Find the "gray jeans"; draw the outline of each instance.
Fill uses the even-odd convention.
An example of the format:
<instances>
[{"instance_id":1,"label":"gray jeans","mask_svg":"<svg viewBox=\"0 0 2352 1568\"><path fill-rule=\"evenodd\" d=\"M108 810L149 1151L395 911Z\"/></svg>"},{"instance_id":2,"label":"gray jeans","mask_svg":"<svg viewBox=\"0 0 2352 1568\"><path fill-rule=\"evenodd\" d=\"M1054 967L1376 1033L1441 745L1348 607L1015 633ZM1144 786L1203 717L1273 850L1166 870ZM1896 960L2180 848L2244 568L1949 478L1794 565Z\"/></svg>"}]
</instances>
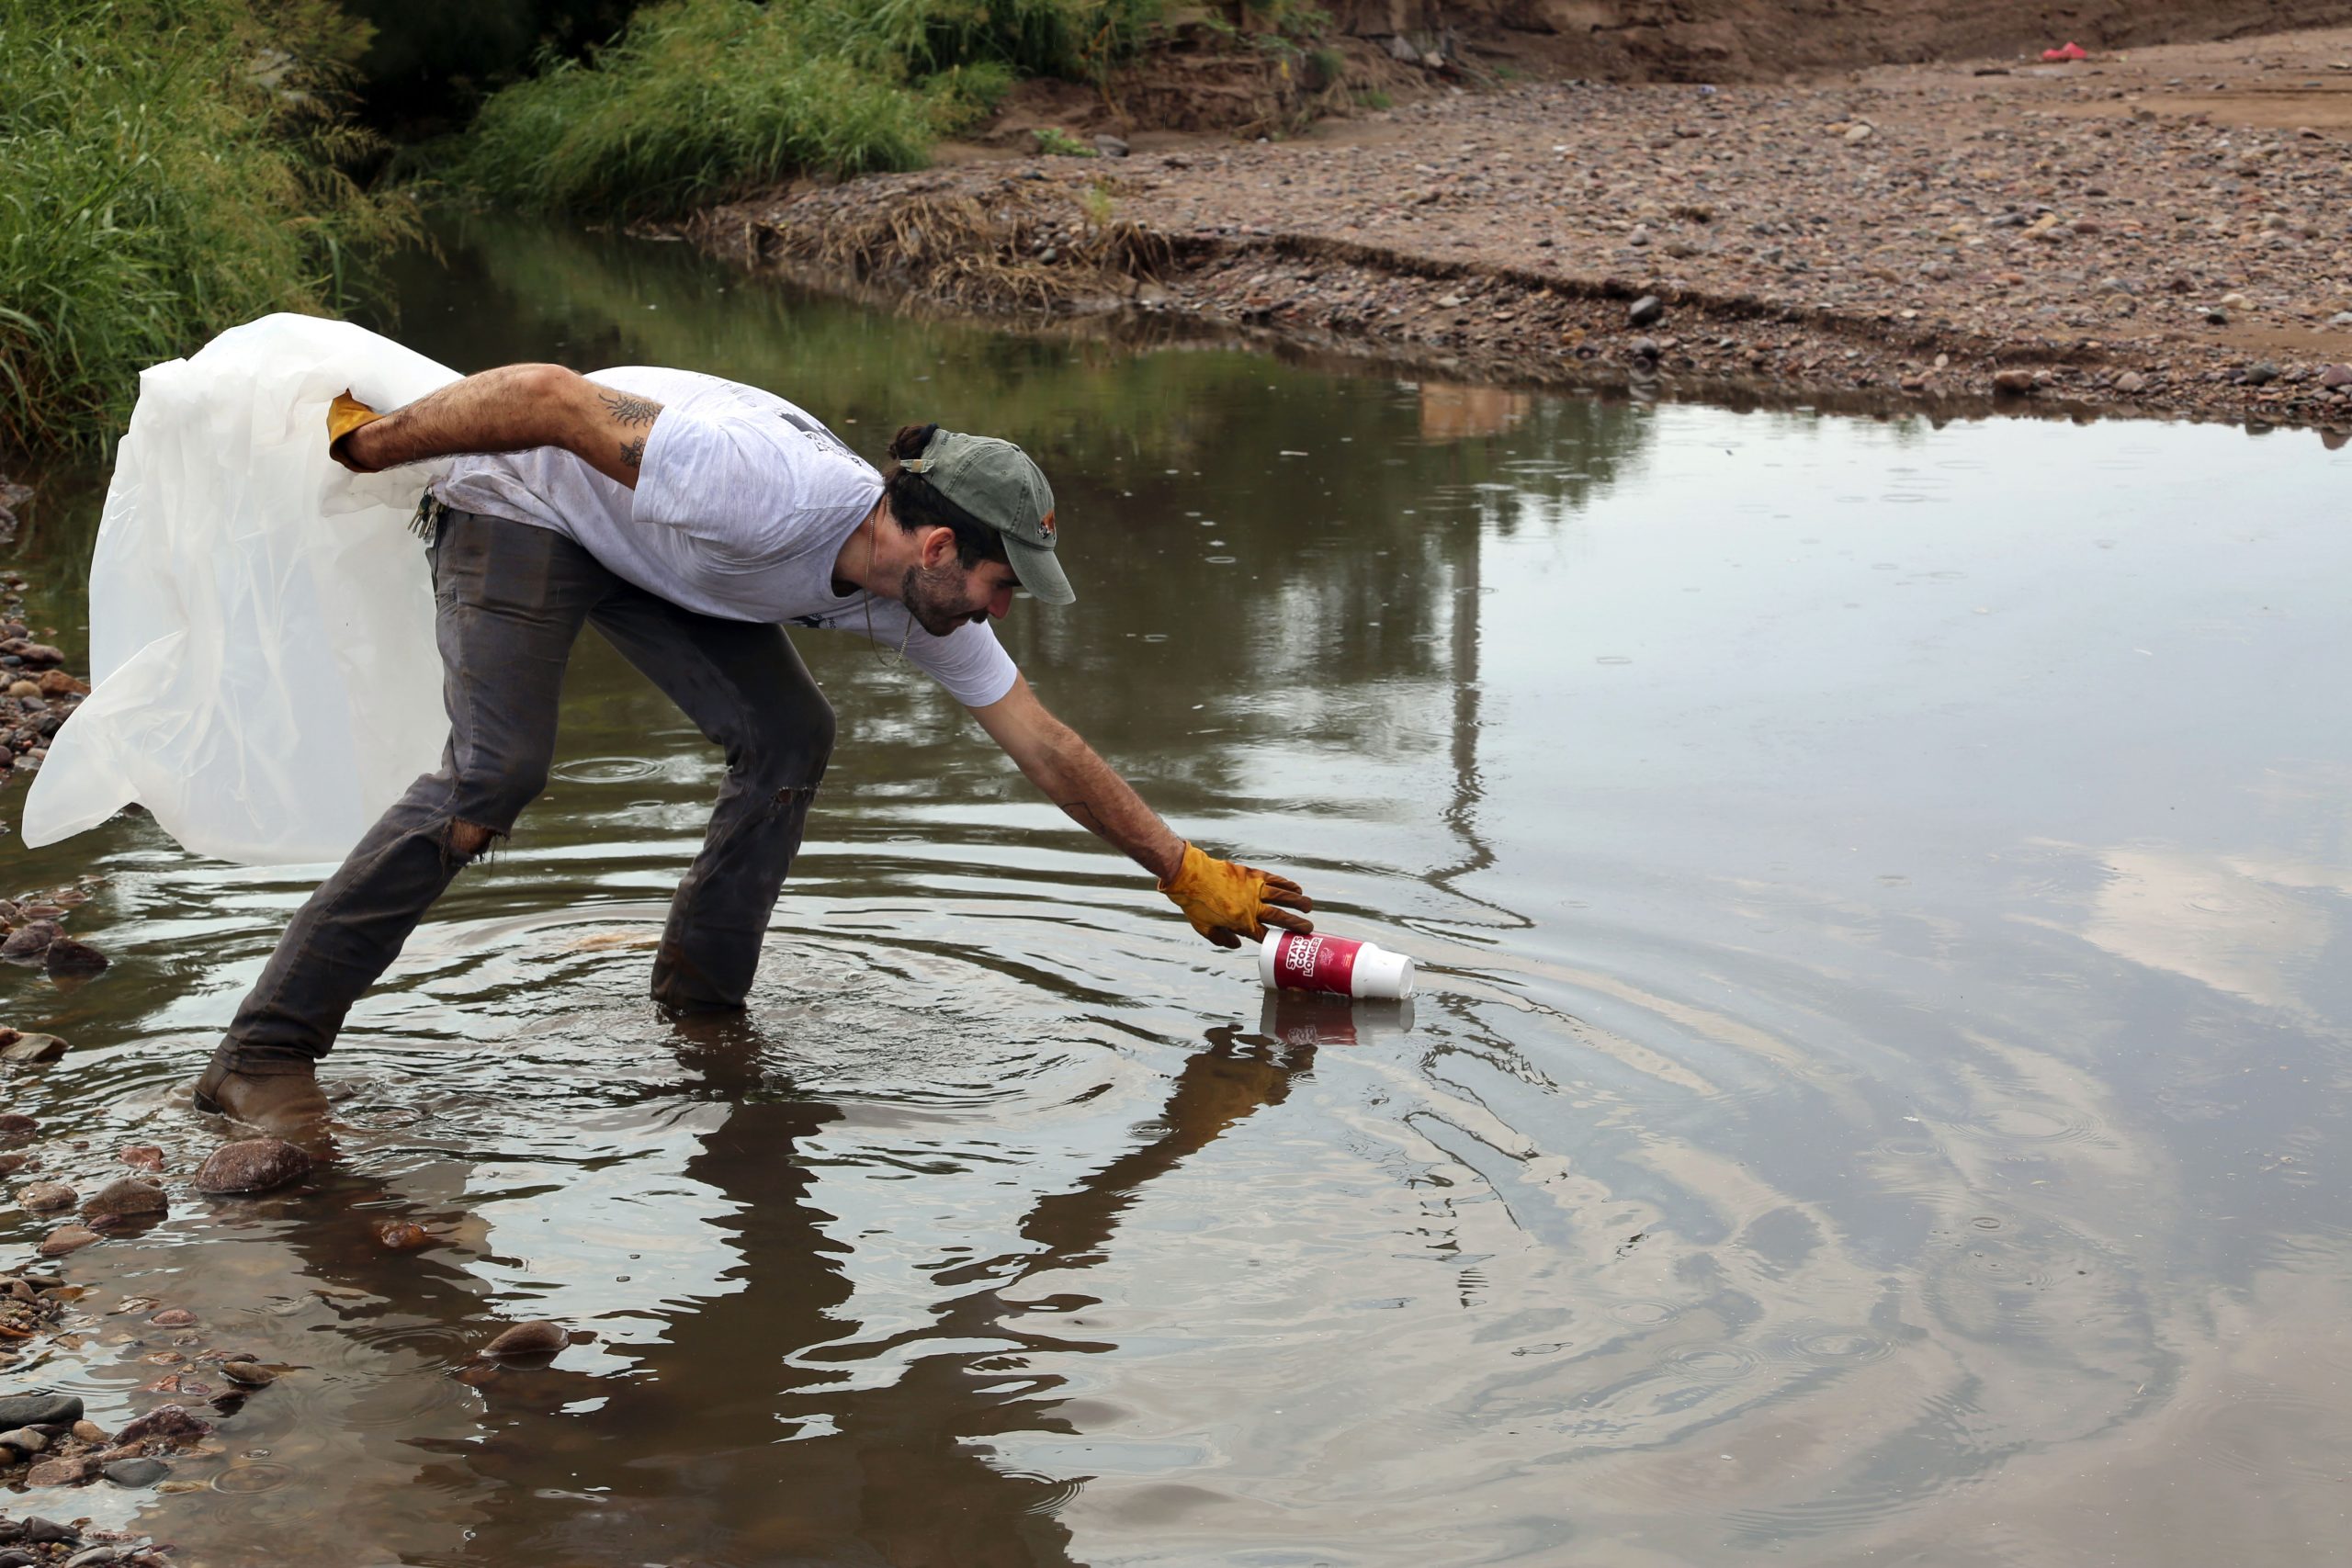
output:
<instances>
[{"instance_id":1,"label":"gray jeans","mask_svg":"<svg viewBox=\"0 0 2352 1568\"><path fill-rule=\"evenodd\" d=\"M254 989L240 1007L207 1075L300 1071L327 1053L351 1006L390 964L423 915L491 836L503 837L547 784L556 737L559 693L571 649L583 625L592 624L726 752L727 773L701 851L676 892L652 970L652 998L682 1012L741 1009L752 982L765 931L834 741L834 714L780 626L702 616L621 581L570 538L542 528L444 509L430 549L450 737L438 769L417 779L297 913Z\"/></svg>"}]
</instances>

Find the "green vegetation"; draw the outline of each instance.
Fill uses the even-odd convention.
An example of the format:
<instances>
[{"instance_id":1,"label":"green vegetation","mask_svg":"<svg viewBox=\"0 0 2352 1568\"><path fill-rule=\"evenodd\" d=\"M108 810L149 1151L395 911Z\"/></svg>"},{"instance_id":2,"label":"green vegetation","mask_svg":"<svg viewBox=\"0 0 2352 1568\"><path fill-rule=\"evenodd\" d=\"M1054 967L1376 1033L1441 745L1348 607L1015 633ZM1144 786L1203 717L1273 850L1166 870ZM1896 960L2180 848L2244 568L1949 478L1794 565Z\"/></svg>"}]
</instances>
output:
<instances>
[{"instance_id":1,"label":"green vegetation","mask_svg":"<svg viewBox=\"0 0 2352 1568\"><path fill-rule=\"evenodd\" d=\"M1058 128L1046 127L1033 131L1038 152L1047 155L1094 157L1099 155L1098 150Z\"/></svg>"},{"instance_id":2,"label":"green vegetation","mask_svg":"<svg viewBox=\"0 0 2352 1568\"><path fill-rule=\"evenodd\" d=\"M324 0L0 0L0 450L104 446L124 423L141 367L191 352L217 332L273 310L319 312L342 303L356 282L352 247L382 245L414 233L408 204L363 195L340 170L367 142L340 112L340 73L366 39Z\"/></svg>"},{"instance_id":3,"label":"green vegetation","mask_svg":"<svg viewBox=\"0 0 2352 1568\"><path fill-rule=\"evenodd\" d=\"M639 10L622 37L584 62L548 60L538 77L499 92L482 108L454 175L458 183L509 205L628 217L667 217L807 171L831 175L921 165L933 140L979 118L1021 75L1096 77L1140 46L1160 9L1157 0L673 0Z\"/></svg>"}]
</instances>

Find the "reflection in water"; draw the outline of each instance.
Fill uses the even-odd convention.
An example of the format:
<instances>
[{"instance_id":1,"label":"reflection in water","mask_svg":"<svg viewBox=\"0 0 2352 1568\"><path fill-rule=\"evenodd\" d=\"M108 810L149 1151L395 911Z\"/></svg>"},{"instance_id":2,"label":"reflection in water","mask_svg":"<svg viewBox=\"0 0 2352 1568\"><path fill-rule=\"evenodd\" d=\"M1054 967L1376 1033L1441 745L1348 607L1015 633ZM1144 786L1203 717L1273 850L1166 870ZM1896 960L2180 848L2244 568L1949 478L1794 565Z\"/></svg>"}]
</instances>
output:
<instances>
[{"instance_id":1,"label":"reflection in water","mask_svg":"<svg viewBox=\"0 0 2352 1568\"><path fill-rule=\"evenodd\" d=\"M703 829L718 761L662 698L599 645L574 660L556 778L499 863L460 881L336 1051L349 1157L308 1190L232 1202L177 1192L170 1220L74 1257L77 1278L191 1307L210 1340L290 1368L176 1473L209 1491L74 1496L218 1561L630 1563L1609 1563L2301 1560L2335 1530L2352 1448L2345 1177L2347 699L2301 673L2343 664L2341 457L2218 430L1838 423L1325 376L1208 346L1155 352L885 319L731 279L678 248L483 225L405 282L402 337L447 362L686 363L775 386L871 446L914 417L1000 430L1040 455L1063 495L1082 597L1065 614L1017 608L1006 640L1049 702L1209 844L1303 873L1335 928L1413 953L1425 989L1409 1010L1260 992L1247 962L1200 947L1138 878L1024 788L948 701L846 637L802 639L844 730L747 1021L682 1033L639 1000L664 899ZM124 1142L160 1142L183 1173L212 1139L181 1089L305 891L302 876L195 863L132 818L82 843L10 856L17 885L59 882L96 853L109 880L78 920L119 962L75 989L23 973L7 1021L36 1013L76 1051L11 1081L10 1102L48 1123L45 1174L95 1179ZM109 1420L152 1401L153 1329L127 1314L41 1368ZM470 1364L502 1323L545 1315L595 1335L538 1370ZM50 580L85 552L95 490L61 479L28 547ZM431 1234L417 1251L378 1240L391 1221Z\"/></svg>"}]
</instances>

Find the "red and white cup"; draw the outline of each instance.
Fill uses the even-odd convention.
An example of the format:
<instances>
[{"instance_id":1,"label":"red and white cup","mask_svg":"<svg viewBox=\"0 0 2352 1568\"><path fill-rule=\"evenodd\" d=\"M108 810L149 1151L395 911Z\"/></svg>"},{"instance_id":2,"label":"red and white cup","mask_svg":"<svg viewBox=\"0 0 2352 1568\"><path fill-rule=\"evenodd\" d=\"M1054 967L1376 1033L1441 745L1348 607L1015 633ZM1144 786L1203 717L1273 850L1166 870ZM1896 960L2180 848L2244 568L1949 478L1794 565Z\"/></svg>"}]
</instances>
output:
<instances>
[{"instance_id":1,"label":"red and white cup","mask_svg":"<svg viewBox=\"0 0 2352 1568\"><path fill-rule=\"evenodd\" d=\"M1258 963L1262 985L1268 989L1315 991L1363 998L1404 999L1414 995L1414 964L1410 957L1387 952L1371 942L1359 942L1323 933L1306 935L1271 927L1261 943Z\"/></svg>"}]
</instances>

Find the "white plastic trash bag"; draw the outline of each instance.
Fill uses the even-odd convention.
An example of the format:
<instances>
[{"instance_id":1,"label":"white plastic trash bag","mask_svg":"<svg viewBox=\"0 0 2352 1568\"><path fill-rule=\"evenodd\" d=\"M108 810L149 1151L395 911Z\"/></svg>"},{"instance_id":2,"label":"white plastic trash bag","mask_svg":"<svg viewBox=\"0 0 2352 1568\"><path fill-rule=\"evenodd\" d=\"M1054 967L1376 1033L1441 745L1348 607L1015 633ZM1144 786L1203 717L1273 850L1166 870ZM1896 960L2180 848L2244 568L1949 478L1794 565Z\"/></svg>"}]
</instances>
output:
<instances>
[{"instance_id":1,"label":"white plastic trash bag","mask_svg":"<svg viewBox=\"0 0 2352 1568\"><path fill-rule=\"evenodd\" d=\"M389 412L458 378L455 372L351 323L279 313L222 333L192 357L147 369L107 497L90 576L91 694L57 734L25 803L21 830L28 845L46 844L95 826L135 801L192 852L263 865L338 860L418 774L435 768L447 734L425 549L407 529L421 493L447 466L422 463L370 476L351 475L325 455L325 417L331 399L347 387L368 406Z\"/></svg>"}]
</instances>

